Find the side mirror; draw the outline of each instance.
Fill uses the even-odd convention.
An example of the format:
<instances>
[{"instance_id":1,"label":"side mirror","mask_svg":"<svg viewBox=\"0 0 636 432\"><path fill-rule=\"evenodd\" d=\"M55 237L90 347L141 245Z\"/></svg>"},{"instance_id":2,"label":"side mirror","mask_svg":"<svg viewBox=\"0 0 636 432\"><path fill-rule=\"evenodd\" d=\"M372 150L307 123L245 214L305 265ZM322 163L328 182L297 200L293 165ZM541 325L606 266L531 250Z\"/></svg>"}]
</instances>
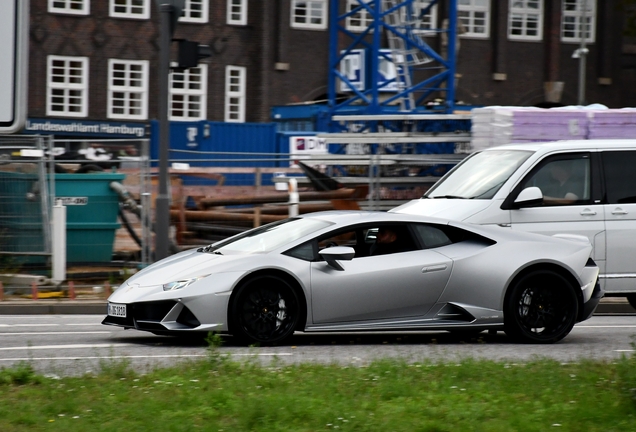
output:
<instances>
[{"instance_id":1,"label":"side mirror","mask_svg":"<svg viewBox=\"0 0 636 432\"><path fill-rule=\"evenodd\" d=\"M349 261L353 259L355 255L355 251L353 248L349 247L336 246L336 247L325 248L319 252L320 256L327 262L327 264L335 269L341 271L345 269L337 260Z\"/></svg>"},{"instance_id":2,"label":"side mirror","mask_svg":"<svg viewBox=\"0 0 636 432\"><path fill-rule=\"evenodd\" d=\"M535 186L531 186L533 187L528 187L522 190L517 197L514 202L514 208L521 208L535 206L541 204L543 201L543 195L541 189Z\"/></svg>"}]
</instances>

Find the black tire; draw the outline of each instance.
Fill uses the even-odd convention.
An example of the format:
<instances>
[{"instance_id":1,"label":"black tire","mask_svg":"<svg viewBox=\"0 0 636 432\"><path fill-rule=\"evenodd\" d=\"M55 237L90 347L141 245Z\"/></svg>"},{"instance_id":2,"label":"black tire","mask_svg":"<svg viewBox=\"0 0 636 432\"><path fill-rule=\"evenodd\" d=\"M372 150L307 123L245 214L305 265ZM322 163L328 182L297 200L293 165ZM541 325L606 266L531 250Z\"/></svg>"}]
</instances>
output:
<instances>
[{"instance_id":1,"label":"black tire","mask_svg":"<svg viewBox=\"0 0 636 432\"><path fill-rule=\"evenodd\" d=\"M299 297L295 290L284 279L274 276L260 276L252 279L240 287L231 305L231 318L233 324L230 329L234 336L248 344L272 345L280 343L292 336L302 315Z\"/></svg>"},{"instance_id":2,"label":"black tire","mask_svg":"<svg viewBox=\"0 0 636 432\"><path fill-rule=\"evenodd\" d=\"M538 270L524 276L513 286L507 299L504 311L504 321L506 334L517 341L527 343L553 343L559 341L569 334L577 319L579 307L575 291L571 283L565 278L557 273L547 270Z\"/></svg>"}]
</instances>

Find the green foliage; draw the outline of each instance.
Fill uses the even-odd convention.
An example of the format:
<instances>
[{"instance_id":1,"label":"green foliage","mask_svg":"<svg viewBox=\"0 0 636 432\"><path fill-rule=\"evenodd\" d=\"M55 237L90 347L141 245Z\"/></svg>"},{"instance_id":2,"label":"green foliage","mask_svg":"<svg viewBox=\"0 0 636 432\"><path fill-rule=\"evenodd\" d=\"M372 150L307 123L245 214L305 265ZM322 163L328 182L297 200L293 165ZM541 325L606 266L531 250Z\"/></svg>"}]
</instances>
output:
<instances>
[{"instance_id":1,"label":"green foliage","mask_svg":"<svg viewBox=\"0 0 636 432\"><path fill-rule=\"evenodd\" d=\"M331 430L370 432L375 431L545 431L619 431L636 430L636 407L631 389L636 381L636 358L627 356L617 362L585 361L564 364L551 360L512 363L467 359L457 362L409 362L402 360L380 360L364 366L309 364L285 365L278 361L264 364L259 361L235 361L218 356L220 339L212 334L207 336L213 360L185 362L169 369L158 369L146 374L133 374L127 362L113 361L103 366L100 374L78 378L35 378L28 365L12 368L14 376L26 376L26 382L40 385L24 385L24 377L0 386L0 431L50 430L67 432L91 430L178 431L206 430L213 431L308 431ZM29 372L18 374L18 368ZM0 376L8 376L4 369Z\"/></svg>"},{"instance_id":2,"label":"green foliage","mask_svg":"<svg viewBox=\"0 0 636 432\"><path fill-rule=\"evenodd\" d=\"M208 360L211 365L216 366L220 365L224 361L225 357L221 353L219 349L222 345L223 341L221 337L217 334L212 332L208 332L205 340L208 345L207 351L208 353Z\"/></svg>"},{"instance_id":3,"label":"green foliage","mask_svg":"<svg viewBox=\"0 0 636 432\"><path fill-rule=\"evenodd\" d=\"M0 369L0 385L18 385L39 384L41 381L41 377L36 374L31 364L26 362L20 362L13 367Z\"/></svg>"}]
</instances>

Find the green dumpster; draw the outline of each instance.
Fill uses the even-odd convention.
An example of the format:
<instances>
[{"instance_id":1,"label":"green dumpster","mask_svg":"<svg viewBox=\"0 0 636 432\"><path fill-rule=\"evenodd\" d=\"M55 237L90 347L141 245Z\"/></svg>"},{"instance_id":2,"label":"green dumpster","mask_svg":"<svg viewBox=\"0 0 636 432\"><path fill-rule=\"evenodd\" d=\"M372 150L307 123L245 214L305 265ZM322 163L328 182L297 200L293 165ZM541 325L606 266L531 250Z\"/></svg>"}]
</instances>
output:
<instances>
[{"instance_id":1,"label":"green dumpster","mask_svg":"<svg viewBox=\"0 0 636 432\"><path fill-rule=\"evenodd\" d=\"M121 226L117 221L119 204L118 194L109 188L112 181L120 182L125 178L123 174L105 172L81 174L54 174L56 200L67 206L67 263L98 263L111 261L116 230ZM16 252L44 252L41 202L37 194L38 188L37 176L33 174L9 172L0 172L0 247L3 251ZM45 256L16 256L16 260L22 263L42 264L46 262Z\"/></svg>"}]
</instances>

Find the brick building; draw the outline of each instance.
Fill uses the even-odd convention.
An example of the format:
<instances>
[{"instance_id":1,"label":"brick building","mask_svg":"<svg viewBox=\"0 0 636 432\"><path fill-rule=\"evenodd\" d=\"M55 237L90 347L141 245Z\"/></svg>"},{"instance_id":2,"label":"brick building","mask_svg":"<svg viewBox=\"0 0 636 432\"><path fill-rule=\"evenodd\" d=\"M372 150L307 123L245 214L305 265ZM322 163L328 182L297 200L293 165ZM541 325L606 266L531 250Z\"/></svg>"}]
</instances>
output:
<instances>
[{"instance_id":1,"label":"brick building","mask_svg":"<svg viewBox=\"0 0 636 432\"><path fill-rule=\"evenodd\" d=\"M581 21L589 22L587 34L586 102L597 102L613 107L636 106L636 41L624 36L625 12L618 1L584 0L459 0L458 15L462 23L457 62L457 98L469 105L534 105L547 102L573 104L577 102L579 61L571 56L580 45ZM173 36L210 45L213 55L196 68L171 75L170 119L242 122L265 122L270 120L270 107L324 98L327 92L329 41L329 10L336 2L326 0L186 0L184 13ZM31 0L28 118L143 123L157 117L159 40L160 18L157 0ZM441 27L447 14L448 0L441 0L426 17L434 26ZM360 31L366 17L362 13L351 17L346 24L352 32ZM441 50L443 40L438 33L425 37L431 46ZM358 4L360 0L339 0L341 12ZM425 6L430 0L414 0ZM589 6L583 13L583 1Z\"/></svg>"}]
</instances>

